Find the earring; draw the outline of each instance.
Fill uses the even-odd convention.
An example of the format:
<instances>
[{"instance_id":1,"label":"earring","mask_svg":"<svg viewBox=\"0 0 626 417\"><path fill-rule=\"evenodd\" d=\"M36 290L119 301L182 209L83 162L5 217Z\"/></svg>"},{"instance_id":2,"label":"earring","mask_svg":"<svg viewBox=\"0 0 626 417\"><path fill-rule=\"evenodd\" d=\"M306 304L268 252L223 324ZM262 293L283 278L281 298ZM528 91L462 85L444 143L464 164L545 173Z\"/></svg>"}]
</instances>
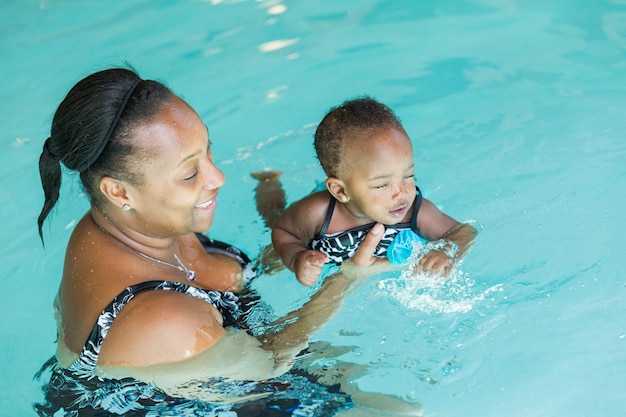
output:
<instances>
[{"instance_id":1,"label":"earring","mask_svg":"<svg viewBox=\"0 0 626 417\"><path fill-rule=\"evenodd\" d=\"M127 204L125 204L122 206L122 210L125 211L127 211L131 210L131 206Z\"/></svg>"},{"instance_id":2,"label":"earring","mask_svg":"<svg viewBox=\"0 0 626 417\"><path fill-rule=\"evenodd\" d=\"M343 203L347 202L348 198L346 196L342 196L341 198L341 202Z\"/></svg>"}]
</instances>

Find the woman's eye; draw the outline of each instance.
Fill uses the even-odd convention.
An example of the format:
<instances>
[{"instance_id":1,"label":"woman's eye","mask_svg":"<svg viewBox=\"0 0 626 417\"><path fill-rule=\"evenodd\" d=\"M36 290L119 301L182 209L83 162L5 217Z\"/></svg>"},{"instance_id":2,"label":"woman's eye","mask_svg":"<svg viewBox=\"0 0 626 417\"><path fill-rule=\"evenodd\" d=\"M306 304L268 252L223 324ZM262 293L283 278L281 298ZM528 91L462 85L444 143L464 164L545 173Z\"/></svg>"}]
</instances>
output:
<instances>
[{"instance_id":1,"label":"woman's eye","mask_svg":"<svg viewBox=\"0 0 626 417\"><path fill-rule=\"evenodd\" d=\"M387 184L382 184L384 185L380 185L373 187L376 189L382 189L387 187L389 185Z\"/></svg>"},{"instance_id":2,"label":"woman's eye","mask_svg":"<svg viewBox=\"0 0 626 417\"><path fill-rule=\"evenodd\" d=\"M194 173L187 177L183 178L183 181L190 181L194 179L198 174L198 170L197 169Z\"/></svg>"}]
</instances>

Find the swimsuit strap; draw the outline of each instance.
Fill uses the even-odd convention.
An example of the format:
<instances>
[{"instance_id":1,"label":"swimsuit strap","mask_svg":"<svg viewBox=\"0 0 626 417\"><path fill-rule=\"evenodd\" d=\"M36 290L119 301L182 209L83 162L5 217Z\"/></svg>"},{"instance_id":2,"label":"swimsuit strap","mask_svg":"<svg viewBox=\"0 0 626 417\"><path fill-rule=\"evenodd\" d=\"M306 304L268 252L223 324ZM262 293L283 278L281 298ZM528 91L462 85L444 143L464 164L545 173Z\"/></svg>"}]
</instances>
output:
<instances>
[{"instance_id":1,"label":"swimsuit strap","mask_svg":"<svg viewBox=\"0 0 626 417\"><path fill-rule=\"evenodd\" d=\"M411 218L411 230L416 233L419 234L417 226L417 215L422 203L423 199L421 191L417 185L416 186L416 197L413 206Z\"/></svg>"},{"instance_id":2,"label":"swimsuit strap","mask_svg":"<svg viewBox=\"0 0 626 417\"><path fill-rule=\"evenodd\" d=\"M242 267L243 267L251 263L251 261L247 255L236 247L220 241L212 239L209 237L201 233L196 233L197 237L203 246L207 253L221 253L227 255L236 260L240 263Z\"/></svg>"},{"instance_id":3,"label":"swimsuit strap","mask_svg":"<svg viewBox=\"0 0 626 417\"><path fill-rule=\"evenodd\" d=\"M318 239L324 236L325 235L331 220L337 200L331 195L326 215L324 222L319 232L316 237Z\"/></svg>"},{"instance_id":4,"label":"swimsuit strap","mask_svg":"<svg viewBox=\"0 0 626 417\"><path fill-rule=\"evenodd\" d=\"M203 246L207 253L217 253L226 255L238 261L242 268L243 276L243 283L245 288L250 282L250 281L256 277L256 270L254 265L246 254L242 251L234 246L228 244L211 238L201 233L196 233L197 237Z\"/></svg>"},{"instance_id":5,"label":"swimsuit strap","mask_svg":"<svg viewBox=\"0 0 626 417\"><path fill-rule=\"evenodd\" d=\"M127 287L111 301L107 307L101 312L95 325L77 360L69 367L69 369L80 373L90 379L94 376L94 370L97 364L100 351L105 338L114 320L119 314L122 309L134 298L138 295L148 291L159 290L168 290L191 295L200 298L204 298L198 294L201 290L182 283L171 281L147 281Z\"/></svg>"}]
</instances>

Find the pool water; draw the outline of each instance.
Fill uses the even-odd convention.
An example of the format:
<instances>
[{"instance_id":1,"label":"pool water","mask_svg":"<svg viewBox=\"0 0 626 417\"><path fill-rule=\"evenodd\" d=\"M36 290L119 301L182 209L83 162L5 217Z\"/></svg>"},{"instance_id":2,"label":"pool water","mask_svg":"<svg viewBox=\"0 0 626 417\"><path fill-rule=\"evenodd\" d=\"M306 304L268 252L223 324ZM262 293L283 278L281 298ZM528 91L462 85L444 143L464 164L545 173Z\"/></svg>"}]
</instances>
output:
<instances>
[{"instance_id":1,"label":"pool water","mask_svg":"<svg viewBox=\"0 0 626 417\"><path fill-rule=\"evenodd\" d=\"M3 231L0 265L3 301L0 305L0 411L12 416L33 414L32 403L41 400L40 384L31 378L56 348L52 304L61 273L64 249L72 227L88 207L75 178L65 177L60 204L45 229L45 251L37 237L36 219L43 201L36 164L57 103L78 79L93 71L128 61L145 77L162 80L194 106L209 127L218 166L227 174L211 236L236 243L253 256L270 240L254 207L252 170L279 169L290 202L307 194L324 176L313 155L312 133L327 109L355 95L370 94L394 109L414 142L417 181L426 197L459 221L471 221L481 232L473 249L447 282L395 272L371 277L345 301L339 313L312 338L341 347L343 352L324 366L340 360L368 367L366 373L353 377L362 390L393 394L422 404L426 416L623 416L626 400L626 283L622 241L626 220L626 0L441 0L245 1L211 0L100 2L94 1L8 0L0 15L1 97L0 188ZM259 279L254 285L279 314L301 305L311 294L287 272Z\"/></svg>"}]
</instances>

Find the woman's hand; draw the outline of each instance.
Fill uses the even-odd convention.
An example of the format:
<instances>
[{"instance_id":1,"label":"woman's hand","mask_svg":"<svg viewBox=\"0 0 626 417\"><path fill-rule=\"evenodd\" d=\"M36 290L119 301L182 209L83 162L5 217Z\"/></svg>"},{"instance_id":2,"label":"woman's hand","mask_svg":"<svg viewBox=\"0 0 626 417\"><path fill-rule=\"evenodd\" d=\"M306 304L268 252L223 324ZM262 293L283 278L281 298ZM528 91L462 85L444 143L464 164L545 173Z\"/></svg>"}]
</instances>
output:
<instances>
[{"instance_id":1,"label":"woman's hand","mask_svg":"<svg viewBox=\"0 0 626 417\"><path fill-rule=\"evenodd\" d=\"M344 262L341 269L342 272L361 273L367 273L367 275L375 274L381 270L389 268L390 264L386 258L378 258L373 255L376 248L384 234L384 226L378 222L367 234L352 258ZM363 270L367 268L367 272Z\"/></svg>"},{"instance_id":2,"label":"woman's hand","mask_svg":"<svg viewBox=\"0 0 626 417\"><path fill-rule=\"evenodd\" d=\"M389 265L386 259L374 257L373 254L384 233L384 226L378 222L367 234L352 258L345 261L342 265L341 271L349 270L354 271L361 268L368 268L368 273L369 274L376 273L369 270L373 265ZM323 267L330 259L323 253L311 250L303 250L295 255L294 266L296 276L299 282L306 286L312 286L318 279Z\"/></svg>"},{"instance_id":3,"label":"woman's hand","mask_svg":"<svg viewBox=\"0 0 626 417\"><path fill-rule=\"evenodd\" d=\"M325 278L321 286L302 307L289 313L272 324L277 328L283 328L280 332L263 335L260 339L264 349L273 351L275 360L279 363L292 360L301 350L305 348L312 333L319 330L335 313L342 304L342 299L354 288L354 284L362 277L371 275L377 272L378 268L372 268L379 265L390 265L387 260L374 257L373 254L384 233L384 225L376 224L368 233L353 258L343 263L339 271Z\"/></svg>"}]
</instances>

